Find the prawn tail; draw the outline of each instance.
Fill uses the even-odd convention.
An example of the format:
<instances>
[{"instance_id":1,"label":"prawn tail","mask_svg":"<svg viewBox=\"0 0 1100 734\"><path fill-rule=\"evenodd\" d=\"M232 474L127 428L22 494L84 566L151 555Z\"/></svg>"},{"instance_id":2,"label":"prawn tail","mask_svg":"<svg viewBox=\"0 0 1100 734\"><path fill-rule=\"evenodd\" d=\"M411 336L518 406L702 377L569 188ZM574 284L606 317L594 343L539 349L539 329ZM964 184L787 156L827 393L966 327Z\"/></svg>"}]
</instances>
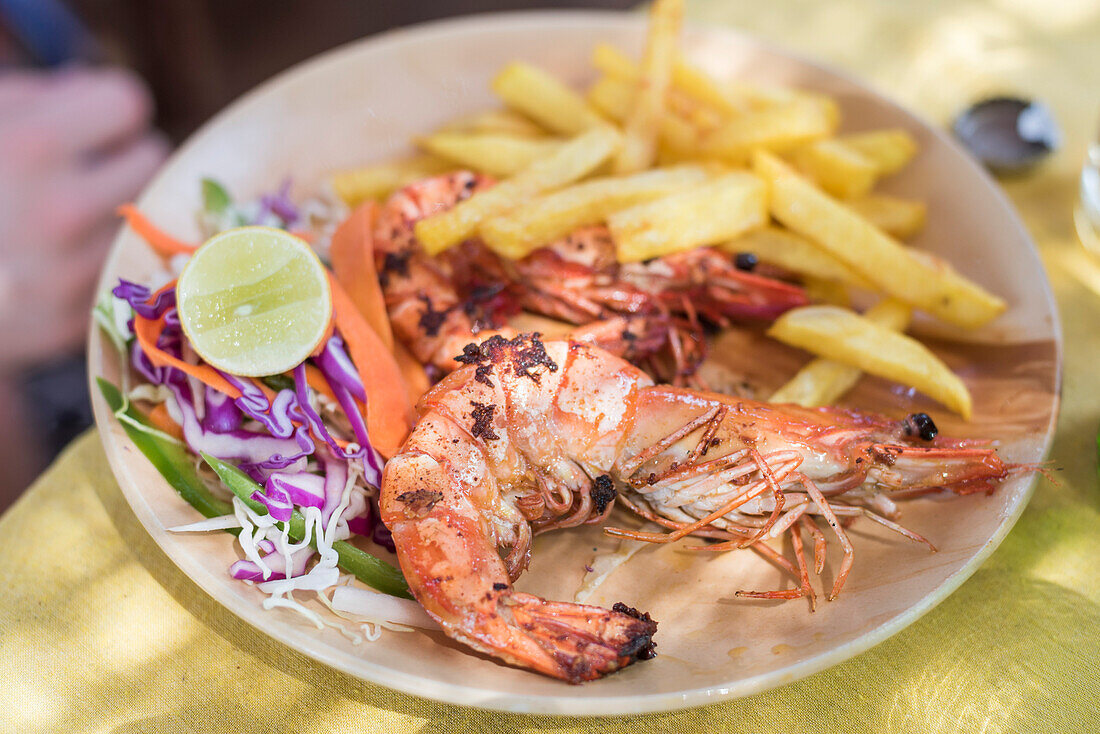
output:
<instances>
[{"instance_id":1,"label":"prawn tail","mask_svg":"<svg viewBox=\"0 0 1100 734\"><path fill-rule=\"evenodd\" d=\"M649 616L621 603L616 603L611 610L599 607L566 602L549 601L532 595L517 592L510 595L502 606L511 614L514 630L521 630L545 652L543 672L573 683L596 679L620 669L638 660L647 660L656 656L654 638L658 623Z\"/></svg>"}]
</instances>

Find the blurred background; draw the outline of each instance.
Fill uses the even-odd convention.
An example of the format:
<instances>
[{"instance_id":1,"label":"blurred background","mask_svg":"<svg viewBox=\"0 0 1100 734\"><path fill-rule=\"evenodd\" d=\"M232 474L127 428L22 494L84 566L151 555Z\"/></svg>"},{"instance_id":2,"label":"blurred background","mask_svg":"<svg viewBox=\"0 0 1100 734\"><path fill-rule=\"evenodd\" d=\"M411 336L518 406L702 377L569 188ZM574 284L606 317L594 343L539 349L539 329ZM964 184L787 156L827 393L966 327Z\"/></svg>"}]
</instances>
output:
<instances>
[{"instance_id":1,"label":"blurred background","mask_svg":"<svg viewBox=\"0 0 1100 734\"><path fill-rule=\"evenodd\" d=\"M275 74L318 53L368 35L423 21L470 13L550 7L628 8L634 0L434 0L427 2L381 0L0 0L0 345L0 490L0 511L10 505L66 443L92 423L82 356L96 276L119 224L113 208L136 195L175 145L237 96Z\"/></svg>"},{"instance_id":2,"label":"blurred background","mask_svg":"<svg viewBox=\"0 0 1100 734\"><path fill-rule=\"evenodd\" d=\"M470 13L537 8L626 8L640 4L635 0L430 0L425 2L385 0L142 0L69 0L69 5L101 45L105 58L135 70L150 86L157 105L155 123L177 142L239 95L278 72L316 54L367 35L418 22Z\"/></svg>"}]
</instances>

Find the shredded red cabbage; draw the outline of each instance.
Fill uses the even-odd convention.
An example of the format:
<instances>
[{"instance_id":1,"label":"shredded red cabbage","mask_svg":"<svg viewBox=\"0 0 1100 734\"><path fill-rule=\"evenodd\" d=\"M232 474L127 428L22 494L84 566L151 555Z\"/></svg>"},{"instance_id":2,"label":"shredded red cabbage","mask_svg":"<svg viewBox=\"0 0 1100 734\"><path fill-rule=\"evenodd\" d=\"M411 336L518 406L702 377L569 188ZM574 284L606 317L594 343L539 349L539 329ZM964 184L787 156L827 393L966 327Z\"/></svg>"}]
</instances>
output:
<instances>
[{"instance_id":1,"label":"shredded red cabbage","mask_svg":"<svg viewBox=\"0 0 1100 734\"><path fill-rule=\"evenodd\" d=\"M356 401L367 402L366 389L339 336L330 337L315 362L347 417L358 447L351 451L341 448L310 403L304 363L294 369L294 387L278 391L272 400L252 381L223 372L219 373L242 394L236 400L205 385L203 417L198 417L190 379L173 367L155 367L135 340L130 355L133 370L151 384L167 386L179 410L184 438L191 452L204 452L234 463L265 488L253 495L277 521L288 521L296 507L315 507L321 510L323 525L327 525L344 496L349 470L347 461L361 459L366 483L380 486L383 461L371 445L363 416ZM184 337L175 309L175 289L165 290L149 303L152 293L148 288L122 279L111 293L128 303L142 318L164 319L165 326L158 338L157 347L178 358L184 357ZM344 515L350 533L371 538L375 543L394 551L392 537L380 520L376 499L353 494ZM287 196L290 188L288 182L264 204L288 223L298 216ZM269 579L285 579L285 561L269 540L257 544L273 572ZM262 573L255 563L242 559L229 569L234 578L262 581ZM323 475L282 470L313 454L323 469ZM292 560L291 577L304 573L313 551L296 553ZM263 425L264 432L243 429L245 416ZM324 440L319 446L313 435Z\"/></svg>"},{"instance_id":2,"label":"shredded red cabbage","mask_svg":"<svg viewBox=\"0 0 1100 734\"><path fill-rule=\"evenodd\" d=\"M331 360L318 360L316 363L329 385L347 417L357 441L364 450L363 456L365 479L374 486L380 486L383 461L370 442L368 432L361 413L356 404L351 391L339 374L330 373L330 368L334 367L341 372L345 371L340 366L340 354L351 365L342 348L342 341L333 345L333 339L339 338L334 336L330 339L322 353L328 352ZM304 366L295 369L296 386L299 381L299 368L301 371L301 380L304 384ZM356 379L357 384L362 388L362 382ZM362 400L366 401L365 389ZM299 401L303 397L299 392Z\"/></svg>"},{"instance_id":3,"label":"shredded red cabbage","mask_svg":"<svg viewBox=\"0 0 1100 734\"><path fill-rule=\"evenodd\" d=\"M248 431L242 429L219 433L208 432L203 429L196 415L189 385L180 371L170 368L168 377L164 384L168 387L180 409L182 420L181 425L187 445L196 455L204 452L226 461L241 461L254 465L269 465L273 468L283 468L306 455L296 441Z\"/></svg>"},{"instance_id":4,"label":"shredded red cabbage","mask_svg":"<svg viewBox=\"0 0 1100 734\"><path fill-rule=\"evenodd\" d=\"M323 494L324 500L321 512L323 520L326 525L340 502L348 478L348 468L345 462L337 460L330 460L322 454L319 454L325 469L325 476L323 484Z\"/></svg>"},{"instance_id":5,"label":"shredded red cabbage","mask_svg":"<svg viewBox=\"0 0 1100 734\"><path fill-rule=\"evenodd\" d=\"M287 177L275 192L261 196L260 204L261 208L257 220L262 222L268 212L279 217L287 227L292 226L300 219L299 209L289 197L292 181Z\"/></svg>"},{"instance_id":6,"label":"shredded red cabbage","mask_svg":"<svg viewBox=\"0 0 1100 734\"><path fill-rule=\"evenodd\" d=\"M112 290L112 294L116 297L127 302L134 312L147 319L153 320L158 319L170 308L174 309L176 302L175 288L167 289L159 293L153 303L149 305L148 301L152 294L149 288L120 278L119 285Z\"/></svg>"},{"instance_id":7,"label":"shredded red cabbage","mask_svg":"<svg viewBox=\"0 0 1100 734\"><path fill-rule=\"evenodd\" d=\"M350 391L354 397L365 403L367 399L366 393L358 371L345 351L343 341L338 335L333 335L326 343L322 351L314 360L328 381L337 381Z\"/></svg>"},{"instance_id":8,"label":"shredded red cabbage","mask_svg":"<svg viewBox=\"0 0 1100 734\"><path fill-rule=\"evenodd\" d=\"M391 533L381 521L381 515L377 505L377 500L372 498L363 512L347 521L349 531L356 535L368 537L375 543L391 552L397 551Z\"/></svg>"},{"instance_id":9,"label":"shredded red cabbage","mask_svg":"<svg viewBox=\"0 0 1100 734\"><path fill-rule=\"evenodd\" d=\"M303 507L309 506L323 508L325 501L325 487L326 481L324 477L306 472L292 473L274 472L268 478L265 489L270 493L275 490L283 491L293 504Z\"/></svg>"},{"instance_id":10,"label":"shredded red cabbage","mask_svg":"<svg viewBox=\"0 0 1100 734\"><path fill-rule=\"evenodd\" d=\"M265 580L258 565L247 559L237 560L229 569L230 575L236 579L258 582L286 579L286 559L279 551L272 550L263 557L264 562L272 571L271 575ZM312 548L304 548L292 554L291 561L291 577L296 577L304 574L309 561L315 554Z\"/></svg>"},{"instance_id":11,"label":"shredded red cabbage","mask_svg":"<svg viewBox=\"0 0 1100 734\"><path fill-rule=\"evenodd\" d=\"M208 432L223 433L240 429L243 417L241 412L230 397L208 386L205 389L205 413L202 420L203 429Z\"/></svg>"},{"instance_id":12,"label":"shredded red cabbage","mask_svg":"<svg viewBox=\"0 0 1100 734\"><path fill-rule=\"evenodd\" d=\"M362 436L357 432L355 434L359 447L353 451L342 448L333 438L317 412L313 408L308 399L308 385L305 373L305 364L301 363L294 370L294 382L298 408L312 431L323 439L336 456L346 460L363 459L366 481L378 487L382 475L380 465L376 467L372 456L375 452L364 429ZM356 419L362 424L362 417L352 400L350 413L348 407L341 403L354 430ZM334 392L339 396L334 387Z\"/></svg>"},{"instance_id":13,"label":"shredded red cabbage","mask_svg":"<svg viewBox=\"0 0 1100 734\"><path fill-rule=\"evenodd\" d=\"M294 509L294 504L283 487L267 485L264 492L256 491L252 493L251 498L263 504L274 519L281 522L286 522L290 520Z\"/></svg>"}]
</instances>

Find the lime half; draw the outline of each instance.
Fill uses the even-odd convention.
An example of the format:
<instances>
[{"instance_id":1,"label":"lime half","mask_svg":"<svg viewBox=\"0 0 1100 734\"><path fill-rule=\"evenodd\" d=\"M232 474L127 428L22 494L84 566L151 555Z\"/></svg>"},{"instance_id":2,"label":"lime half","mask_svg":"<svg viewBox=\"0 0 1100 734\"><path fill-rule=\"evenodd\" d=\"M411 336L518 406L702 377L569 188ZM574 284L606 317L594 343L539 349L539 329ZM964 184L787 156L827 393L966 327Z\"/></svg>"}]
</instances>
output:
<instances>
[{"instance_id":1,"label":"lime half","mask_svg":"<svg viewBox=\"0 0 1100 734\"><path fill-rule=\"evenodd\" d=\"M254 226L231 229L212 237L195 252L177 282L177 306L181 325L195 351L209 364L227 373L244 376L262 376L287 372L307 358L326 335L332 309L332 300L326 270L309 244L281 229Z\"/></svg>"}]
</instances>

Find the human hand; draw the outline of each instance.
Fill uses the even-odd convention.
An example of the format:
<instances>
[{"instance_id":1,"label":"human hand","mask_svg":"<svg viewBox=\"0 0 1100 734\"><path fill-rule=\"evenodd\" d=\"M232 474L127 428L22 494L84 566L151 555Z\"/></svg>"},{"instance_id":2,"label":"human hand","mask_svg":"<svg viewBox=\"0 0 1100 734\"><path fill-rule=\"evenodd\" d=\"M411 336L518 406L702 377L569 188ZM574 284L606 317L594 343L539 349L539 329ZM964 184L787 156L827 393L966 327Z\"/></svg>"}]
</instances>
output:
<instances>
[{"instance_id":1,"label":"human hand","mask_svg":"<svg viewBox=\"0 0 1100 734\"><path fill-rule=\"evenodd\" d=\"M71 350L84 340L100 265L119 225L114 207L134 197L165 158L169 144L149 126L153 107L147 91L138 79L126 71L76 68L57 72L0 72L0 377Z\"/></svg>"}]
</instances>

